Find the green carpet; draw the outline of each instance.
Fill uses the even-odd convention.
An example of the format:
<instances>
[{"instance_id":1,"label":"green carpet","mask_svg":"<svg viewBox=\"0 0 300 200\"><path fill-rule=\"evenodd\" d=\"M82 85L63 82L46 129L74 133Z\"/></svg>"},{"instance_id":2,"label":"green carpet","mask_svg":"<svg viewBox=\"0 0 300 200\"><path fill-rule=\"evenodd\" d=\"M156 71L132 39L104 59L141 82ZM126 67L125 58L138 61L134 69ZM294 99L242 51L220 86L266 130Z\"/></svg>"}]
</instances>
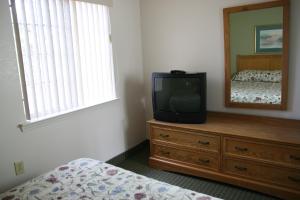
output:
<instances>
[{"instance_id":1,"label":"green carpet","mask_svg":"<svg viewBox=\"0 0 300 200\"><path fill-rule=\"evenodd\" d=\"M245 189L234 186L213 181L202 178L185 175L164 171L153 169L148 166L149 146L144 144L136 150L126 154L113 159L107 162L114 165L134 172L160 181L166 182L170 184L179 186L188 189L203 193L220 198L228 200L276 200L277 198L272 197L259 193Z\"/></svg>"}]
</instances>

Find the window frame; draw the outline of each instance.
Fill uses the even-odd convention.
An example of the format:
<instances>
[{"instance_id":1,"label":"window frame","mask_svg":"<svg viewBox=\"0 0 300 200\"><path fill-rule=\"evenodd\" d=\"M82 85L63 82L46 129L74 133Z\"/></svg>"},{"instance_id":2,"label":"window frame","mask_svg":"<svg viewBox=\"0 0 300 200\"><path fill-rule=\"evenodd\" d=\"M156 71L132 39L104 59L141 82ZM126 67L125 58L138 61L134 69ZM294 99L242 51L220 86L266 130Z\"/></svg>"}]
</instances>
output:
<instances>
[{"instance_id":1,"label":"window frame","mask_svg":"<svg viewBox=\"0 0 300 200\"><path fill-rule=\"evenodd\" d=\"M27 121L30 121L31 119L29 107L28 98L27 88L26 83L24 65L23 60L23 56L21 44L20 34L19 27L17 21L17 15L15 3L15 0L10 0L10 5L12 20L15 44L16 54L17 54L17 58L19 73L20 80L21 84L22 96L22 100L24 108L25 116Z\"/></svg>"},{"instance_id":2,"label":"window frame","mask_svg":"<svg viewBox=\"0 0 300 200\"><path fill-rule=\"evenodd\" d=\"M114 97L108 100L98 103L75 107L69 110L57 112L40 118L34 119L30 116L30 111L29 106L27 89L26 82L24 65L23 60L23 55L21 43L20 34L17 16L17 12L15 2L15 0L9 0L10 11L12 20L14 40L17 59L18 65L19 75L21 84L22 96L22 101L24 110L25 118L25 122L18 124L18 128L23 132L23 127L33 124L39 124L49 120L49 119L62 118L71 113L77 112L81 110L88 109L100 105L115 101L115 100L119 100L118 84L118 78L115 58L113 49L112 34L111 30L109 37L111 44L111 49L112 57L111 57L113 64L112 66L114 82L113 80L114 88ZM107 5L103 5L108 7L109 15L110 29L112 29L110 10L111 7ZM79 0L74 0L77 1Z\"/></svg>"}]
</instances>

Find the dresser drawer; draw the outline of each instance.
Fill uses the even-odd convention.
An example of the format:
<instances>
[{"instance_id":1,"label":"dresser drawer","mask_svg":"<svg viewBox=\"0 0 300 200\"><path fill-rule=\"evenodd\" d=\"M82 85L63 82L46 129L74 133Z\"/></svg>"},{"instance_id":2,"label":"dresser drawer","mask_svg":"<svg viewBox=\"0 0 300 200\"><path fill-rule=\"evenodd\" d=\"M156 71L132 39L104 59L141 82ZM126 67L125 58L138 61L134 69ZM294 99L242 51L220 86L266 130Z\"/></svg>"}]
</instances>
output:
<instances>
[{"instance_id":1,"label":"dresser drawer","mask_svg":"<svg viewBox=\"0 0 300 200\"><path fill-rule=\"evenodd\" d=\"M154 156L156 156L183 162L192 164L206 168L214 170L218 170L219 168L219 160L218 155L217 155L213 153L201 152L197 152L197 153L181 150L176 149L174 148L157 145L153 145L153 150Z\"/></svg>"},{"instance_id":2,"label":"dresser drawer","mask_svg":"<svg viewBox=\"0 0 300 200\"><path fill-rule=\"evenodd\" d=\"M271 161L278 162L283 164L287 164L295 166L300 168L300 148L290 147L281 145L277 145L264 143L253 142L250 140L245 140L230 138L224 138L224 151L225 155L233 155L246 157Z\"/></svg>"},{"instance_id":3,"label":"dresser drawer","mask_svg":"<svg viewBox=\"0 0 300 200\"><path fill-rule=\"evenodd\" d=\"M254 162L241 160L237 159L228 158L224 158L223 167L223 171L228 174L231 174L240 176L255 180L261 181L278 185L292 188L296 189L300 189L300 170L287 168L278 167Z\"/></svg>"},{"instance_id":4,"label":"dresser drawer","mask_svg":"<svg viewBox=\"0 0 300 200\"><path fill-rule=\"evenodd\" d=\"M151 136L152 139L176 144L179 145L207 150L218 152L220 151L220 136L213 135L206 133L181 132L163 128L157 127L152 127Z\"/></svg>"}]
</instances>

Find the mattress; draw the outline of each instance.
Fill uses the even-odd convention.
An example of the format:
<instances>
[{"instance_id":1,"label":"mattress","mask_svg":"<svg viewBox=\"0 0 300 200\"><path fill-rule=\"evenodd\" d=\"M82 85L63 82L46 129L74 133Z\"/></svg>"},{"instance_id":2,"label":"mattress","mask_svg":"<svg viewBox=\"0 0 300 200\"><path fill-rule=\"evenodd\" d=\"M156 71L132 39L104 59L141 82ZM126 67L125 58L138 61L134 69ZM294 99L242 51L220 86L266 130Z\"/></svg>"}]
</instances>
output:
<instances>
[{"instance_id":1,"label":"mattress","mask_svg":"<svg viewBox=\"0 0 300 200\"><path fill-rule=\"evenodd\" d=\"M19 200L23 199L30 200L79 199L92 199L111 200L120 199L124 200L128 199L145 200L158 200L162 199L167 200L215 200L219 199L210 196L185 189L162 182L134 173L100 161L86 158L76 160L72 161L65 165L59 167L52 171L31 180L0 195L0 200Z\"/></svg>"},{"instance_id":2,"label":"mattress","mask_svg":"<svg viewBox=\"0 0 300 200\"><path fill-rule=\"evenodd\" d=\"M231 101L233 102L248 103L256 103L275 104L281 104L281 83L275 82L262 82L242 81L231 81Z\"/></svg>"}]
</instances>

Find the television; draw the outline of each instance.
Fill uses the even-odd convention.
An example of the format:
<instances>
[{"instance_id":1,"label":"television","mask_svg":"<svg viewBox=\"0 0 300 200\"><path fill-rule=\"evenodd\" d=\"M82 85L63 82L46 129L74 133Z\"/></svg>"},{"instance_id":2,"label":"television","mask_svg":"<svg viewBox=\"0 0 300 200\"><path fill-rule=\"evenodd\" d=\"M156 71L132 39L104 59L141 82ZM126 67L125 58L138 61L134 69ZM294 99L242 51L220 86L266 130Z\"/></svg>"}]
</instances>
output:
<instances>
[{"instance_id":1,"label":"television","mask_svg":"<svg viewBox=\"0 0 300 200\"><path fill-rule=\"evenodd\" d=\"M206 73L189 73L190 74L183 72L179 73L152 73L152 95L153 111L154 119L167 122L186 123L192 124L195 123L204 123L206 120Z\"/></svg>"}]
</instances>

